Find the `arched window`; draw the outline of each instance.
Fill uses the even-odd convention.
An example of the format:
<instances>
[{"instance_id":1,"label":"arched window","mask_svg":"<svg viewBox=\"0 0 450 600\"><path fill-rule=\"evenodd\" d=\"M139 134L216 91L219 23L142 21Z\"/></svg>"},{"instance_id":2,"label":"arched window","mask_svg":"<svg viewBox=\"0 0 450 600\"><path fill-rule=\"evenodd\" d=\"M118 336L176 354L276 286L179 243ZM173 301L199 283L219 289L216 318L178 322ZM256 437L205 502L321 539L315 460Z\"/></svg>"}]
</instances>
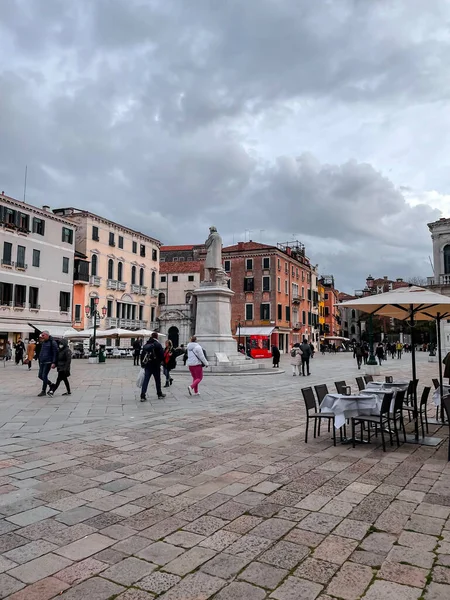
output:
<instances>
[{"instance_id":1,"label":"arched window","mask_svg":"<svg viewBox=\"0 0 450 600\"><path fill-rule=\"evenodd\" d=\"M136 284L136 267L134 266L132 266L131 273L131 283L132 285Z\"/></svg>"},{"instance_id":2,"label":"arched window","mask_svg":"<svg viewBox=\"0 0 450 600\"><path fill-rule=\"evenodd\" d=\"M123 272L123 264L124 263L120 262L118 264L118 281L122 282Z\"/></svg>"},{"instance_id":3,"label":"arched window","mask_svg":"<svg viewBox=\"0 0 450 600\"><path fill-rule=\"evenodd\" d=\"M139 279L139 285L143 286L144 284L144 269L142 268L140 268Z\"/></svg>"},{"instance_id":4,"label":"arched window","mask_svg":"<svg viewBox=\"0 0 450 600\"><path fill-rule=\"evenodd\" d=\"M446 245L444 248L443 252L444 256L444 270L445 274L450 274L450 245Z\"/></svg>"},{"instance_id":5,"label":"arched window","mask_svg":"<svg viewBox=\"0 0 450 600\"><path fill-rule=\"evenodd\" d=\"M156 283L156 274L153 270L151 277L151 288L154 289L155 289Z\"/></svg>"},{"instance_id":6,"label":"arched window","mask_svg":"<svg viewBox=\"0 0 450 600\"><path fill-rule=\"evenodd\" d=\"M354 335L356 333L355 328L355 326L353 325L351 325L351 334Z\"/></svg>"},{"instance_id":7,"label":"arched window","mask_svg":"<svg viewBox=\"0 0 450 600\"><path fill-rule=\"evenodd\" d=\"M108 264L108 279L114 279L114 263L112 259L109 259Z\"/></svg>"},{"instance_id":8,"label":"arched window","mask_svg":"<svg viewBox=\"0 0 450 600\"><path fill-rule=\"evenodd\" d=\"M164 293L160 293L158 296L158 305L160 305L161 306L166 304L166 298Z\"/></svg>"},{"instance_id":9,"label":"arched window","mask_svg":"<svg viewBox=\"0 0 450 600\"><path fill-rule=\"evenodd\" d=\"M356 312L353 308L351 314L352 319L355 319L356 317Z\"/></svg>"},{"instance_id":10,"label":"arched window","mask_svg":"<svg viewBox=\"0 0 450 600\"><path fill-rule=\"evenodd\" d=\"M91 258L91 275L93 276L97 276L98 264L98 260L97 255L93 254Z\"/></svg>"}]
</instances>

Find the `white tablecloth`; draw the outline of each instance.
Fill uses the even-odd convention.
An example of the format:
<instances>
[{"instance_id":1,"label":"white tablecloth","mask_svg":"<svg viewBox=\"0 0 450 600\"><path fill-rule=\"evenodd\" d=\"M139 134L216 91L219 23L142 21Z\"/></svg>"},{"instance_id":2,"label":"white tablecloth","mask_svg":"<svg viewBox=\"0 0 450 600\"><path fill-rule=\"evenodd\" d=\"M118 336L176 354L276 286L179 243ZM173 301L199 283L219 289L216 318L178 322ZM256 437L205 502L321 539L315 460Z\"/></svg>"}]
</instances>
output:
<instances>
[{"instance_id":1,"label":"white tablecloth","mask_svg":"<svg viewBox=\"0 0 450 600\"><path fill-rule=\"evenodd\" d=\"M379 414L381 406L382 400L377 394L362 394L347 396L347 395L331 393L325 396L320 406L320 412L332 412L335 416L335 428L341 428L347 419L354 417L375 414Z\"/></svg>"},{"instance_id":2,"label":"white tablecloth","mask_svg":"<svg viewBox=\"0 0 450 600\"><path fill-rule=\"evenodd\" d=\"M441 398L440 387L438 387L438 388L434 390L432 398L436 407L439 407L441 404ZM443 385L444 395L448 395L450 392L450 385L445 384Z\"/></svg>"},{"instance_id":3,"label":"white tablecloth","mask_svg":"<svg viewBox=\"0 0 450 600\"><path fill-rule=\"evenodd\" d=\"M386 388L408 389L409 381L403 381L397 380L399 381L394 381L390 383L376 381L367 383L366 389L374 389L372 390Z\"/></svg>"}]
</instances>

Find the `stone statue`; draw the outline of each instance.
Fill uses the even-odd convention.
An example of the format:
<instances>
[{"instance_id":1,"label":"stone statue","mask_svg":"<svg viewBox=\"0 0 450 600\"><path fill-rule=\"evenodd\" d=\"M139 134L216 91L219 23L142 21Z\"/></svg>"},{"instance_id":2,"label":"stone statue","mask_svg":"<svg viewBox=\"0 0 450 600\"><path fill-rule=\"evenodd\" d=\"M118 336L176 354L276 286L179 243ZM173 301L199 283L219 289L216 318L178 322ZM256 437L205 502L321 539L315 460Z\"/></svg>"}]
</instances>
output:
<instances>
[{"instance_id":1,"label":"stone statue","mask_svg":"<svg viewBox=\"0 0 450 600\"><path fill-rule=\"evenodd\" d=\"M227 277L222 265L222 239L220 235L217 231L216 227L211 226L209 236L205 243L207 253L205 263L205 282L214 282L220 285L227 285Z\"/></svg>"}]
</instances>

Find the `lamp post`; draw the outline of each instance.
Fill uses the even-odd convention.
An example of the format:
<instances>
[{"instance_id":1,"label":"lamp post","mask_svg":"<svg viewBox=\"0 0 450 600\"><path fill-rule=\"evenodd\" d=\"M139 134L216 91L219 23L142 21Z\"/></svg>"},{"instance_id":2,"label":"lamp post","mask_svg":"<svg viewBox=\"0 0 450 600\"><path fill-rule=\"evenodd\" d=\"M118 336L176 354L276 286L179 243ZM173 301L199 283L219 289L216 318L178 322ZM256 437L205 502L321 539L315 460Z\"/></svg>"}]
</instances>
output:
<instances>
[{"instance_id":1,"label":"lamp post","mask_svg":"<svg viewBox=\"0 0 450 600\"><path fill-rule=\"evenodd\" d=\"M97 321L97 317L99 320L106 317L107 309L104 305L102 311L102 316L98 311L97 306L99 302L99 297L93 298L94 306L86 305L85 308L85 313L87 318L94 318L94 326L93 341L91 351L91 357L97 357L96 348L96 339Z\"/></svg>"},{"instance_id":2,"label":"lamp post","mask_svg":"<svg viewBox=\"0 0 450 600\"><path fill-rule=\"evenodd\" d=\"M370 350L369 357L367 363L369 365L373 366L377 366L377 363L374 352L374 343L373 320L373 316L371 313L368 320L369 322L369 346Z\"/></svg>"},{"instance_id":3,"label":"lamp post","mask_svg":"<svg viewBox=\"0 0 450 600\"><path fill-rule=\"evenodd\" d=\"M240 351L241 339L241 318L239 315L237 319L238 335L238 352Z\"/></svg>"}]
</instances>

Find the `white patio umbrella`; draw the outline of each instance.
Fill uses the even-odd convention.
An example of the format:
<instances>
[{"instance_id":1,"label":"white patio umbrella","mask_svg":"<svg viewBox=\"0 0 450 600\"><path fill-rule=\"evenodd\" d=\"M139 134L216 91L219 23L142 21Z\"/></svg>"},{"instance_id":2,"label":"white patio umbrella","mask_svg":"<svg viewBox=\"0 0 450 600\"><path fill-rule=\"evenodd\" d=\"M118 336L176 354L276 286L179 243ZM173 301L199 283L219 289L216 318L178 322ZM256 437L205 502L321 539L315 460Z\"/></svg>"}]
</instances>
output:
<instances>
[{"instance_id":1,"label":"white patio umbrella","mask_svg":"<svg viewBox=\"0 0 450 600\"><path fill-rule=\"evenodd\" d=\"M84 330L69 330L65 332L63 337L67 339L86 339L90 338L93 334L93 329L86 329Z\"/></svg>"},{"instance_id":2,"label":"white patio umbrella","mask_svg":"<svg viewBox=\"0 0 450 600\"><path fill-rule=\"evenodd\" d=\"M141 329L133 332L134 336L132 337L150 337L154 331L146 329ZM158 336L165 337L166 337L166 335L161 333L158 330Z\"/></svg>"},{"instance_id":3,"label":"white patio umbrella","mask_svg":"<svg viewBox=\"0 0 450 600\"><path fill-rule=\"evenodd\" d=\"M119 328L110 328L112 329L102 330L97 329L97 338L129 338L136 337L136 332L130 330Z\"/></svg>"},{"instance_id":4,"label":"white patio umbrella","mask_svg":"<svg viewBox=\"0 0 450 600\"><path fill-rule=\"evenodd\" d=\"M416 380L415 346L413 337L415 321L428 320L436 320L438 324L438 340L439 370L441 390L441 397L443 393L442 380L442 361L440 337L440 321L444 318L450 318L450 297L439 294L425 288L414 286L408 286L380 294L370 295L337 304L337 306L347 307L367 313L371 316L376 315L394 318L406 322L411 326L412 366L412 379ZM417 395L415 387L413 396L414 402L415 437L417 442L419 436L417 406Z\"/></svg>"}]
</instances>

